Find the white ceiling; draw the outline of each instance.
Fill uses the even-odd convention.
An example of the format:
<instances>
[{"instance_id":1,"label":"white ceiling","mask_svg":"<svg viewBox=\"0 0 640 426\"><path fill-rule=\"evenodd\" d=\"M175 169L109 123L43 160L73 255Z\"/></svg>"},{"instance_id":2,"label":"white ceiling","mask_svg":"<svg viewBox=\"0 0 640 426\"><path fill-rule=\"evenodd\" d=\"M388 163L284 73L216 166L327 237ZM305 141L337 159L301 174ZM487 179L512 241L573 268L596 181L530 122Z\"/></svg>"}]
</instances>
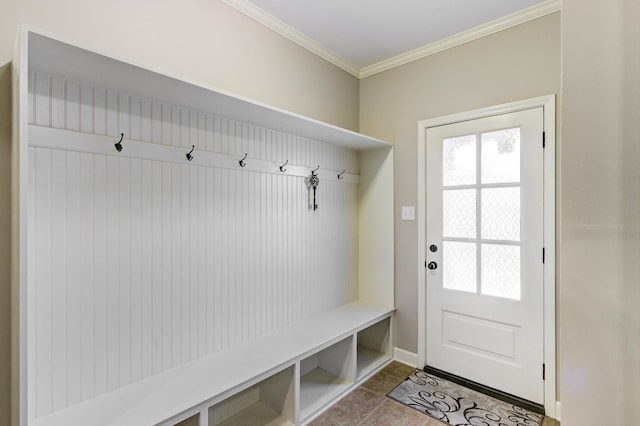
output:
<instances>
[{"instance_id":1,"label":"white ceiling","mask_svg":"<svg viewBox=\"0 0 640 426\"><path fill-rule=\"evenodd\" d=\"M351 73L360 77L362 72L403 56L445 41L450 41L462 35L474 35L474 28L489 33L559 10L561 0L249 0L222 0L230 5L322 56ZM472 39L483 34L475 34Z\"/></svg>"}]
</instances>

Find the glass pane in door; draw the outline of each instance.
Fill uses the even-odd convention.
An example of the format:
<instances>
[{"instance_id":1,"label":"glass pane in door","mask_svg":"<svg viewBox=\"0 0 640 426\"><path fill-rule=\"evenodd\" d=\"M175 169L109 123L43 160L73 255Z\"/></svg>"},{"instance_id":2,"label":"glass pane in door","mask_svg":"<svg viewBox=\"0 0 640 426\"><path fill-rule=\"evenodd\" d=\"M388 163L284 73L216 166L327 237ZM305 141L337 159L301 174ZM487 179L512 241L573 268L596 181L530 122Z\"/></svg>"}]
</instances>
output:
<instances>
[{"instance_id":1,"label":"glass pane in door","mask_svg":"<svg viewBox=\"0 0 640 426\"><path fill-rule=\"evenodd\" d=\"M442 172L443 170L442 182L443 186L463 185L476 183L476 135L469 135L452 138L443 139L443 163Z\"/></svg>"},{"instance_id":2,"label":"glass pane in door","mask_svg":"<svg viewBox=\"0 0 640 426\"><path fill-rule=\"evenodd\" d=\"M508 183L520 181L520 128L511 128L483 133L481 136L481 181L483 184L492 183Z\"/></svg>"},{"instance_id":3,"label":"glass pane in door","mask_svg":"<svg viewBox=\"0 0 640 426\"><path fill-rule=\"evenodd\" d=\"M520 283L521 279L520 270L520 246L488 244L481 244L481 294L506 298L520 300L521 292Z\"/></svg>"},{"instance_id":4,"label":"glass pane in door","mask_svg":"<svg viewBox=\"0 0 640 426\"><path fill-rule=\"evenodd\" d=\"M520 241L520 187L511 187L507 188L486 188L481 190L481 239Z\"/></svg>"},{"instance_id":5,"label":"glass pane in door","mask_svg":"<svg viewBox=\"0 0 640 426\"><path fill-rule=\"evenodd\" d=\"M443 190L443 236L451 238L453 237L464 238L476 238L476 189L465 189L461 190Z\"/></svg>"},{"instance_id":6,"label":"glass pane in door","mask_svg":"<svg viewBox=\"0 0 640 426\"><path fill-rule=\"evenodd\" d=\"M443 241L443 287L446 289L463 291L475 293L477 288L476 281L476 244L474 243Z\"/></svg>"}]
</instances>

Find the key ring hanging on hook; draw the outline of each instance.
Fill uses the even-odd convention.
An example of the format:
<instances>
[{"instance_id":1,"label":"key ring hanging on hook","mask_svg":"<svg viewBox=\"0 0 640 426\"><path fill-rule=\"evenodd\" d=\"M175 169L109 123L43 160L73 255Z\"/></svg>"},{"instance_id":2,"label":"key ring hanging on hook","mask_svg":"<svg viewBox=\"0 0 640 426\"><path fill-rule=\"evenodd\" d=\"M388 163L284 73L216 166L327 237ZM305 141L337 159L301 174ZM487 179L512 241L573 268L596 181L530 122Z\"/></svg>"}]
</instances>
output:
<instances>
[{"instance_id":1,"label":"key ring hanging on hook","mask_svg":"<svg viewBox=\"0 0 640 426\"><path fill-rule=\"evenodd\" d=\"M311 171L311 175L308 180L309 184L311 187L313 191L313 209L315 212L318 208L318 206L316 202L316 191L319 184L319 178L316 172L318 169L319 171L320 166L319 165L316 169Z\"/></svg>"}]
</instances>

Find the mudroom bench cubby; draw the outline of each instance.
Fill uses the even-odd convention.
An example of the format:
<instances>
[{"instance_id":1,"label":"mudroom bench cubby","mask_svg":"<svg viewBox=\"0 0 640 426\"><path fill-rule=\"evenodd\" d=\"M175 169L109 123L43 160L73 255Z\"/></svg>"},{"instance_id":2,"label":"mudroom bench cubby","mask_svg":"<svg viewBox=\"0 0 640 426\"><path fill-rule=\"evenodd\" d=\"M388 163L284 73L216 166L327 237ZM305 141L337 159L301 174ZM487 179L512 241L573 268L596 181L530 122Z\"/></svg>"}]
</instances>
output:
<instances>
[{"instance_id":1,"label":"mudroom bench cubby","mask_svg":"<svg viewBox=\"0 0 640 426\"><path fill-rule=\"evenodd\" d=\"M393 146L387 142L265 105L104 54L29 27L20 28L12 67L13 101L13 187L12 262L14 403L20 410L17 426L132 425L305 425L392 360L394 315L393 232Z\"/></svg>"}]
</instances>

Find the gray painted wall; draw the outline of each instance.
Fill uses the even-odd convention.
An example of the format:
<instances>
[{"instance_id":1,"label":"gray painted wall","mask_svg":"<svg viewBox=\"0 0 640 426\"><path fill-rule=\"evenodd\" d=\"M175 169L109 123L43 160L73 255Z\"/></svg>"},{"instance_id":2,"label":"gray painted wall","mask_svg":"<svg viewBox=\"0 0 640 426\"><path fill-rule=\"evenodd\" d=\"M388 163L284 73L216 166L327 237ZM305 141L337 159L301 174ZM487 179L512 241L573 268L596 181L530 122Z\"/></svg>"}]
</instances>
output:
<instances>
[{"instance_id":1,"label":"gray painted wall","mask_svg":"<svg viewBox=\"0 0 640 426\"><path fill-rule=\"evenodd\" d=\"M563 0L562 37L562 85L563 89L561 170L562 208L561 248L560 349L559 381L562 400L562 425L637 425L640 418L639 390L640 386L640 32L640 3L636 0L614 0L606 2L585 2L581 0Z\"/></svg>"},{"instance_id":2,"label":"gray painted wall","mask_svg":"<svg viewBox=\"0 0 640 426\"><path fill-rule=\"evenodd\" d=\"M493 105L545 95L560 93L560 12L538 19L362 80L360 87L360 131L395 143L395 243L395 273L397 317L397 346L417 354L418 313L417 288L418 248L417 221L400 221L400 206L417 206L418 121Z\"/></svg>"}]
</instances>

